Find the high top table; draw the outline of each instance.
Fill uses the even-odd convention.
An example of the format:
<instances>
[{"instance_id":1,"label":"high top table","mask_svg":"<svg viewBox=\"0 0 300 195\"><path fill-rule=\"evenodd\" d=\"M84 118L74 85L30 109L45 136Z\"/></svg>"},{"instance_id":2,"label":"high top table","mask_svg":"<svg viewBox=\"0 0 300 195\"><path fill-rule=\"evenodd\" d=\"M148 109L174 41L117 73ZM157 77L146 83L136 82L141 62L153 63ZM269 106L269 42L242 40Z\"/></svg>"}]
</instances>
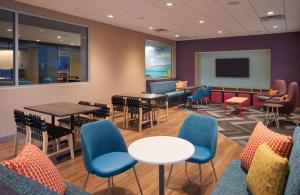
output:
<instances>
[{"instance_id":1,"label":"high top table","mask_svg":"<svg viewBox=\"0 0 300 195\"><path fill-rule=\"evenodd\" d=\"M168 164L173 164L181 162L186 160L190 158L194 153L195 149L193 145L189 142L183 139L175 137L167 136L155 136L153 137L149 137L137 140L130 145L128 149L129 154L136 160L145 163L150 164L159 165L159 194L164 195L164 166Z\"/></svg>"},{"instance_id":2,"label":"high top table","mask_svg":"<svg viewBox=\"0 0 300 195\"><path fill-rule=\"evenodd\" d=\"M242 109L243 102L244 103L249 99L245 97L233 97L231 98L230 98L224 101L225 116L242 116L243 107ZM227 113L227 105L233 105L235 110L232 114L231 112L231 114ZM239 112L237 113L239 114L234 114L234 112ZM238 106L238 110L237 108Z\"/></svg>"}]
</instances>

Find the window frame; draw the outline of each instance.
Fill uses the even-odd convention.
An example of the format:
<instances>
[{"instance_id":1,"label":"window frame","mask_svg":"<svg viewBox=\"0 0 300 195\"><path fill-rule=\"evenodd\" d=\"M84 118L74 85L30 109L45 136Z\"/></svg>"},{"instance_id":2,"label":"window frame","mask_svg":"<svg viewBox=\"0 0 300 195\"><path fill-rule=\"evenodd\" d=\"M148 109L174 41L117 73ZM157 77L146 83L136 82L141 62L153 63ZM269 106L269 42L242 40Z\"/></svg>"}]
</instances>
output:
<instances>
[{"instance_id":1,"label":"window frame","mask_svg":"<svg viewBox=\"0 0 300 195\"><path fill-rule=\"evenodd\" d=\"M78 85L87 84L91 82L90 52L91 44L90 46L91 40L90 38L91 34L90 28L89 26L73 22L62 20L55 18L50 17L32 13L24 12L25 11L16 10L0 6L0 10L11 12L13 15L13 41L14 45L13 56L13 66L15 75L14 76L14 84L12 85L4 86L0 86L0 89L7 88L23 88L34 87L53 86ZM18 56L17 54L19 50L19 39L18 35L19 29L18 31L19 22L18 24L19 18L19 14L28 15L28 16L37 17L43 19L51 20L55 22L58 22L77 26L86 28L87 30L87 36L86 40L87 46L86 51L87 49L86 60L87 76L87 80L85 81L77 82L55 83L43 84L39 83L37 84L23 85L19 85L19 65L18 67L19 61Z\"/></svg>"},{"instance_id":2,"label":"window frame","mask_svg":"<svg viewBox=\"0 0 300 195\"><path fill-rule=\"evenodd\" d=\"M174 53L174 47L173 43L165 41L153 39L154 38L145 38L144 45L144 58L145 56L144 63L145 61L144 70L144 75L146 80L165 80L172 79L176 78L174 76L174 63L173 65L174 60L174 56L173 51ZM153 41L161 43L168 44L171 46L171 53L170 51L171 57L171 65L170 63L171 69L171 76L169 77L153 78L148 78L145 76L146 70L145 72L146 68L146 51L145 49L146 45L146 41L148 40Z\"/></svg>"}]
</instances>

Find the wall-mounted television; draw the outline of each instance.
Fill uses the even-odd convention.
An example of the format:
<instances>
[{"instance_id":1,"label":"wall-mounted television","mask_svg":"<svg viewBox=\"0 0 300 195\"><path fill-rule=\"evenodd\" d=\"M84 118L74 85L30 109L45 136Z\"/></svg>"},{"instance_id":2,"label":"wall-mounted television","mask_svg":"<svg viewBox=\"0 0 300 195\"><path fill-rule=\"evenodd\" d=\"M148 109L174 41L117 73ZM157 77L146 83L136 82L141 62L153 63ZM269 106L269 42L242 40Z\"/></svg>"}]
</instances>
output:
<instances>
[{"instance_id":1,"label":"wall-mounted television","mask_svg":"<svg viewBox=\"0 0 300 195\"><path fill-rule=\"evenodd\" d=\"M216 68L216 77L236 77L245 78L249 77L249 58L227 58L225 59L217 59L215 60Z\"/></svg>"}]
</instances>

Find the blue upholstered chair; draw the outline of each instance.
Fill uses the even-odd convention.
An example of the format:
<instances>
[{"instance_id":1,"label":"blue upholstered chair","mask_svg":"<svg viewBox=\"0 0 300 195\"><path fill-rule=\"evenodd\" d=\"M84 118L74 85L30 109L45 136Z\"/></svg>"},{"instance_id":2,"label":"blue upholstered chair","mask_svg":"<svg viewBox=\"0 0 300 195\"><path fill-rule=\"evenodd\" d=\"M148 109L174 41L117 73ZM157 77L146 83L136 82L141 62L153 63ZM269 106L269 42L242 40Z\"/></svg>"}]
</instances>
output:
<instances>
[{"instance_id":1,"label":"blue upholstered chair","mask_svg":"<svg viewBox=\"0 0 300 195\"><path fill-rule=\"evenodd\" d=\"M206 86L208 87L204 88L204 92L203 99L204 97L207 105L209 102L210 97L212 88L211 86Z\"/></svg>"},{"instance_id":2,"label":"blue upholstered chair","mask_svg":"<svg viewBox=\"0 0 300 195\"><path fill-rule=\"evenodd\" d=\"M202 88L198 88L193 94L193 95L188 96L187 99L186 108L188 107L189 103L191 103L195 102L199 110L200 106L199 108L199 100L202 101L200 100L204 97L205 91L205 89L201 87Z\"/></svg>"},{"instance_id":3,"label":"blue upholstered chair","mask_svg":"<svg viewBox=\"0 0 300 195\"><path fill-rule=\"evenodd\" d=\"M108 189L110 190L111 183L113 186L113 177L126 171L132 167L137 181L140 192L142 195L142 190L134 167L137 162L129 156L125 142L121 134L118 129L111 121L107 120L102 120L83 125L81 129L81 142L83 158L85 167L88 173L84 186L85 189L90 173L104 178L108 178Z\"/></svg>"},{"instance_id":4,"label":"blue upholstered chair","mask_svg":"<svg viewBox=\"0 0 300 195\"><path fill-rule=\"evenodd\" d=\"M210 161L212 166L214 175L217 182L217 177L212 159L214 158L216 151L217 142L218 134L218 127L216 119L212 117L204 115L190 115L184 122L179 132L178 137L186 140L192 143L195 147L195 151L192 157L186 161L185 168L185 172L187 168L187 162L195 163L199 164L200 186L202 183L201 164L206 163ZM167 182L167 186L168 185L172 170L173 166L172 164L170 171Z\"/></svg>"}]
</instances>

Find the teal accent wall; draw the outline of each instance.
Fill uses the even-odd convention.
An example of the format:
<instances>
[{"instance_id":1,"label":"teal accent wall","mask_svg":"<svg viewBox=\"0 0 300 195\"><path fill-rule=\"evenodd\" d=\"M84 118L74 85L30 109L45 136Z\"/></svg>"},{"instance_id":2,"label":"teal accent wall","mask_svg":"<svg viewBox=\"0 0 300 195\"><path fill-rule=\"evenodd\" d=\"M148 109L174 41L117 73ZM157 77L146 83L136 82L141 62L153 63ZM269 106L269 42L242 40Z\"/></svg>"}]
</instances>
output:
<instances>
[{"instance_id":1,"label":"teal accent wall","mask_svg":"<svg viewBox=\"0 0 300 195\"><path fill-rule=\"evenodd\" d=\"M198 53L199 57L199 83L202 85L223 86L226 87L234 87L257 88L270 88L271 72L271 50L240 50L238 51L226 51L206 52L202 52ZM249 58L249 78L234 78L216 77L215 68L215 58Z\"/></svg>"}]
</instances>

